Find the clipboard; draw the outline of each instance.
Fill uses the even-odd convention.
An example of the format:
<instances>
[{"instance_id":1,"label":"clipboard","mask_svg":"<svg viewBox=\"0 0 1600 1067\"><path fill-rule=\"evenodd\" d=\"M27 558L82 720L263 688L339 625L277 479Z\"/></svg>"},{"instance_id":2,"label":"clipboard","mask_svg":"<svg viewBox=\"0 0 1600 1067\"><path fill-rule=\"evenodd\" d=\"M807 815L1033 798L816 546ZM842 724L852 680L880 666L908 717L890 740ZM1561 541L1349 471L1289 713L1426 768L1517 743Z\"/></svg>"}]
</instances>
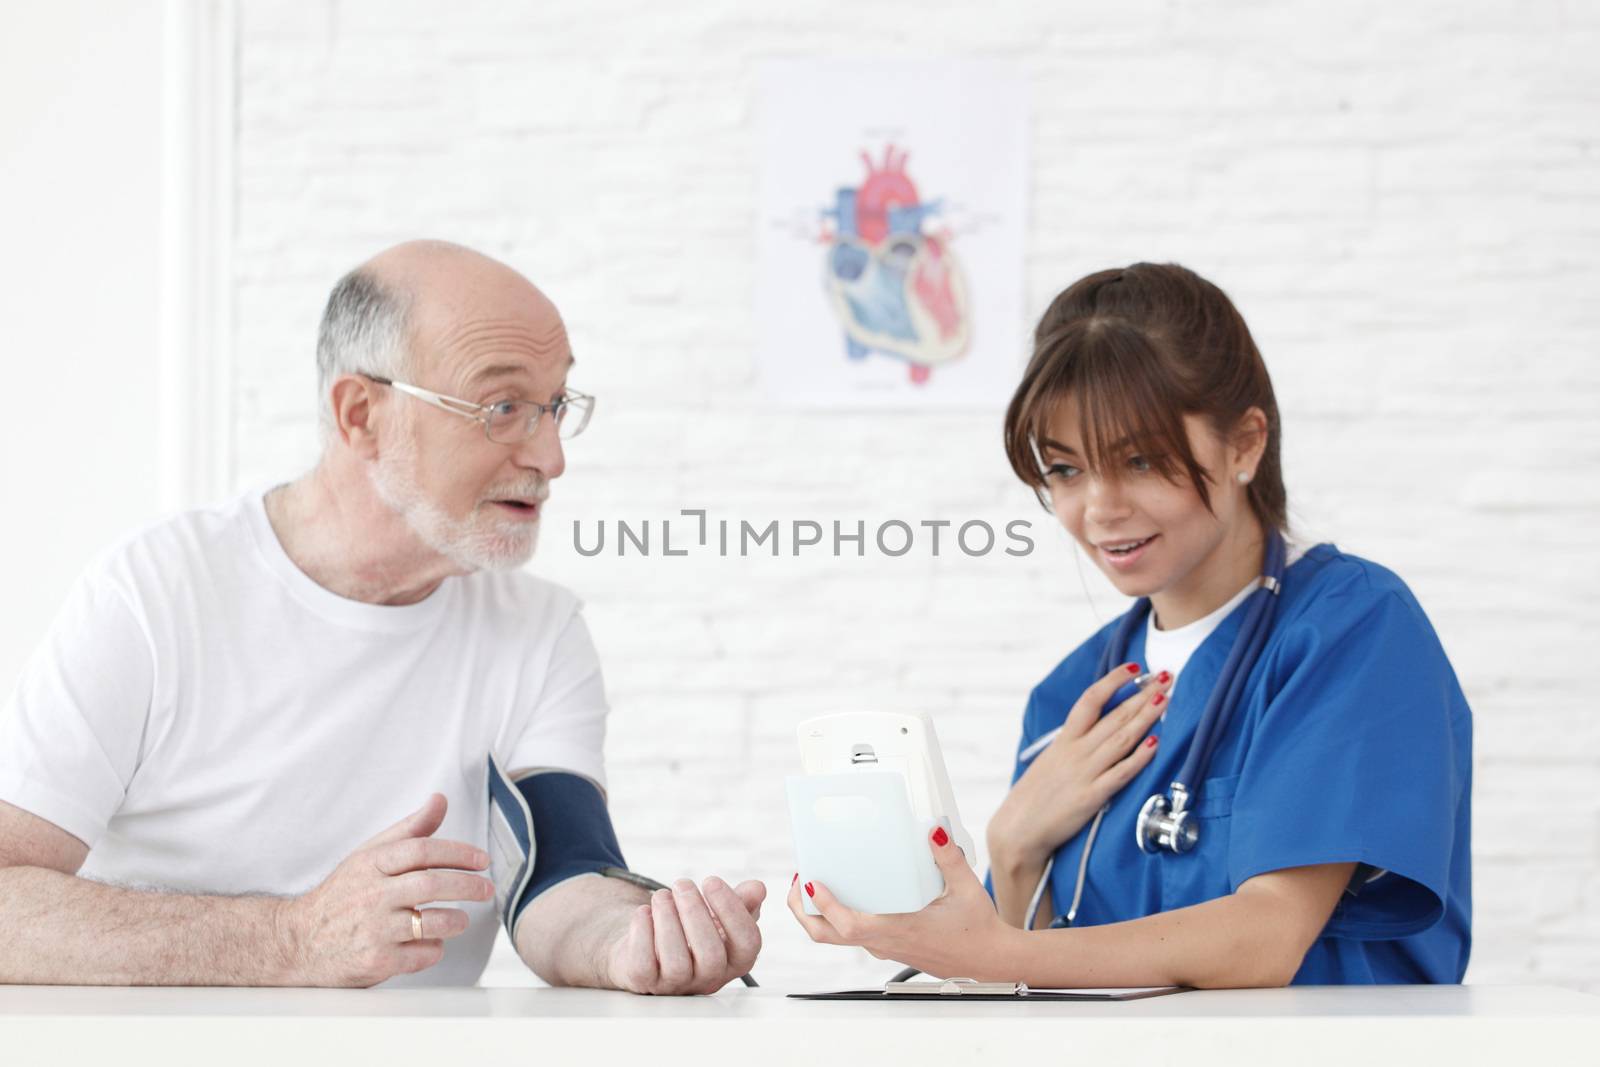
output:
<instances>
[{"instance_id":1,"label":"clipboard","mask_svg":"<svg viewBox=\"0 0 1600 1067\"><path fill-rule=\"evenodd\" d=\"M889 982L880 988L789 994L790 999L823 1000L853 1000L943 1002L957 1001L986 1002L1056 1001L1061 1002L1118 1002L1145 999L1187 991L1191 987L1177 986L1082 989L1032 988L1021 982L981 982L968 978L954 978L946 980Z\"/></svg>"}]
</instances>

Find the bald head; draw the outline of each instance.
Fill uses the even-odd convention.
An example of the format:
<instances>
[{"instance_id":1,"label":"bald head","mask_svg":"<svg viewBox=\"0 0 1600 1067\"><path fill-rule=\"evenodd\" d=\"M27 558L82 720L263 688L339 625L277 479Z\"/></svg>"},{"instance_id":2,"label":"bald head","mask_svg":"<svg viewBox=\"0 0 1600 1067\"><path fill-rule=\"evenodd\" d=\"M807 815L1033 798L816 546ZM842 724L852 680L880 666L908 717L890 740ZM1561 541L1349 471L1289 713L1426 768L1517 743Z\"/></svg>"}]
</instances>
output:
<instances>
[{"instance_id":1,"label":"bald head","mask_svg":"<svg viewBox=\"0 0 1600 1067\"><path fill-rule=\"evenodd\" d=\"M410 373L424 375L438 369L440 360L487 347L502 346L541 358L571 359L564 326L556 307L539 289L511 267L465 246L437 240L420 240L403 243L379 253L356 270L398 297L407 307L406 322L412 357Z\"/></svg>"},{"instance_id":2,"label":"bald head","mask_svg":"<svg viewBox=\"0 0 1600 1067\"><path fill-rule=\"evenodd\" d=\"M490 366L496 353L515 360L570 365L571 355L564 325L555 306L538 288L509 266L464 246L437 240L415 240L391 247L351 271L334 288L325 311L318 346L320 405L326 416L329 386L340 374L365 373L400 380L430 379L445 392L474 367Z\"/></svg>"},{"instance_id":3,"label":"bald head","mask_svg":"<svg viewBox=\"0 0 1600 1067\"><path fill-rule=\"evenodd\" d=\"M406 295L415 317L442 320L480 315L521 314L560 322L556 308L540 290L514 269L488 256L458 244L436 240L414 240L390 247L356 269L390 290Z\"/></svg>"}]
</instances>

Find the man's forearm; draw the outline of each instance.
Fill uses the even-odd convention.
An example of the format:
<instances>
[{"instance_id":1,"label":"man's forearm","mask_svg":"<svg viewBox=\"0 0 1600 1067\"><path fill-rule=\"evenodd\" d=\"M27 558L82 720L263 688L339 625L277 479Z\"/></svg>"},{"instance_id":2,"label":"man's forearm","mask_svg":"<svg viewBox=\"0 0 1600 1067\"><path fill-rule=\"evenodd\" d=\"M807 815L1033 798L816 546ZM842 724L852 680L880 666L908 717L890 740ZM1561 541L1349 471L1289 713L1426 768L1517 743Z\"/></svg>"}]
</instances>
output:
<instances>
[{"instance_id":1,"label":"man's forearm","mask_svg":"<svg viewBox=\"0 0 1600 1067\"><path fill-rule=\"evenodd\" d=\"M624 930L636 908L650 901L650 892L619 880L596 876L582 876L557 884L533 900L518 924L516 949L520 957L540 978L552 985L609 988L614 985L606 967L607 949Z\"/></svg>"},{"instance_id":2,"label":"man's forearm","mask_svg":"<svg viewBox=\"0 0 1600 1067\"><path fill-rule=\"evenodd\" d=\"M283 899L265 896L204 896L125 889L38 867L0 867L0 983L31 984L177 985L296 985L289 963L289 948L281 922Z\"/></svg>"}]
</instances>

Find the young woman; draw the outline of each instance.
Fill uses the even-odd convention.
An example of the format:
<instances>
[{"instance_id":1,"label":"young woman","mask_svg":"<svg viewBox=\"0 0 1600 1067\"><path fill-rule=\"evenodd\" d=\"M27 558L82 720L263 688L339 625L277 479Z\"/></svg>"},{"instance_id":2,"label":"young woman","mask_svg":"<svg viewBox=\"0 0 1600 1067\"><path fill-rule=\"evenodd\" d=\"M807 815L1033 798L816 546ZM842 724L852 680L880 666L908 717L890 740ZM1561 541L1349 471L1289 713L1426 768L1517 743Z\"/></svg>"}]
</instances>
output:
<instances>
[{"instance_id":1,"label":"young woman","mask_svg":"<svg viewBox=\"0 0 1600 1067\"><path fill-rule=\"evenodd\" d=\"M791 887L790 908L815 941L856 945L934 975L1022 981L1037 987L1460 982L1470 947L1470 712L1443 649L1417 601L1395 573L1331 546L1288 544L1278 411L1265 367L1243 319L1220 289L1178 265L1139 264L1089 275L1059 294L1037 327L1033 356L1006 414L1005 447L1013 468L1134 607L1079 646L1034 689L1026 708L1013 786L987 829L993 879L987 892L940 829L929 842L948 889L914 915L866 915L842 906L820 882ZM800 893L811 893L821 917L805 915Z\"/></svg>"}]
</instances>

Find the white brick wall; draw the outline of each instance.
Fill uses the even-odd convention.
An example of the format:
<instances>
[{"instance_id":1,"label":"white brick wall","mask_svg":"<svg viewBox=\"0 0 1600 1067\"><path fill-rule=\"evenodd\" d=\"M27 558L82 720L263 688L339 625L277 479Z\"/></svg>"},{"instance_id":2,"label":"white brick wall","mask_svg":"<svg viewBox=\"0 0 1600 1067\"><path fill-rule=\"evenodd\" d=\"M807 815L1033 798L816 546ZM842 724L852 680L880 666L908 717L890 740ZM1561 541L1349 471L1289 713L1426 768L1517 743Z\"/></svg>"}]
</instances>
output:
<instances>
[{"instance_id":1,"label":"white brick wall","mask_svg":"<svg viewBox=\"0 0 1600 1067\"><path fill-rule=\"evenodd\" d=\"M1251 323L1279 387L1292 508L1301 526L1393 567L1412 583L1452 655L1477 717L1475 982L1600 983L1600 727L1584 676L1600 633L1600 538L1600 299L1600 8L1581 2L1124 3L1120 4L841 2L761 6L724 2L547 4L244 1L239 22L237 299L238 485L292 475L313 456L313 335L323 296L338 273L385 244L421 234L455 238L511 261L549 291L565 313L580 363L573 382L603 398L593 430L572 448L536 567L584 594L616 704L609 751L615 812L631 862L659 877L708 872L762 877L780 894L792 870L782 791L797 718L841 704L923 708L936 714L966 818L979 831L1000 798L1027 689L1118 602L1010 477L998 446L999 412L834 416L767 411L753 383L752 269L757 165L754 69L764 57L791 55L1002 57L1028 73L1034 108L1028 315L1083 272L1136 259L1179 260L1227 288ZM684 506L731 518L1036 520L1032 557L582 559L571 548L570 520L671 518ZM886 970L863 955L810 946L775 902L766 922L768 981L841 981Z\"/></svg>"}]
</instances>

